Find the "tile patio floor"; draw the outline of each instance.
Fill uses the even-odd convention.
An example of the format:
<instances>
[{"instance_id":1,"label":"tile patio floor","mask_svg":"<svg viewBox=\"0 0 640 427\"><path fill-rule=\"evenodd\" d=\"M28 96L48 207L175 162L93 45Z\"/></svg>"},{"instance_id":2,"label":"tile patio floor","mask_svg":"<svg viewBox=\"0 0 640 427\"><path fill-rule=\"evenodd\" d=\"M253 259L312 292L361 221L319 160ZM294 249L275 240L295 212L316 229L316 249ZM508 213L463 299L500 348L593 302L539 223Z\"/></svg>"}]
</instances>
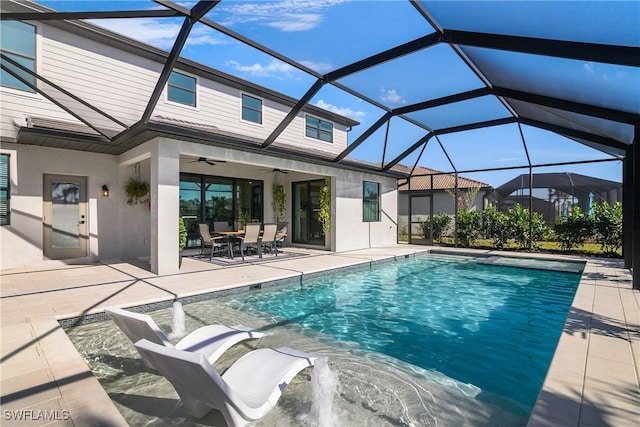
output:
<instances>
[{"instance_id":1,"label":"tile patio floor","mask_svg":"<svg viewBox=\"0 0 640 427\"><path fill-rule=\"evenodd\" d=\"M138 266L123 262L74 266L53 262L28 271L3 271L0 275L1 316L0 335L0 423L3 427L47 425L56 426L122 426L127 424L56 321L61 319L99 312L107 305L133 306L302 275L323 270L409 255L429 248L406 245L338 253L309 251L309 256L252 265L222 267L192 259L185 259L179 275L157 276ZM640 420L640 292L631 290L631 274L614 261L589 259L547 377L529 422L529 427L552 426L636 426ZM489 251L470 251L475 254Z\"/></svg>"}]
</instances>

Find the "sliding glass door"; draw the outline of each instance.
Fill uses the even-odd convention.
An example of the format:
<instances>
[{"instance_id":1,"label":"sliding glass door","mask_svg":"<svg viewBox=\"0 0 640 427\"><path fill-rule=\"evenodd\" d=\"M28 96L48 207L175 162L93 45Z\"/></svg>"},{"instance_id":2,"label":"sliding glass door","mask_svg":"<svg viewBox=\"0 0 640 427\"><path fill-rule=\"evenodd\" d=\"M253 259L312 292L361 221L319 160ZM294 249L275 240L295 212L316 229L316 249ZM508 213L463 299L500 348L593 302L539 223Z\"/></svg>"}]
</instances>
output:
<instances>
[{"instance_id":1,"label":"sliding glass door","mask_svg":"<svg viewBox=\"0 0 640 427\"><path fill-rule=\"evenodd\" d=\"M214 222L227 222L231 228L237 229L247 222L255 221L262 222L264 209L263 196L263 181L252 180L191 174L181 174L180 181L180 214L184 219L188 234L187 247L197 247L201 244L198 229L198 223L208 223L211 229Z\"/></svg>"},{"instance_id":2,"label":"sliding glass door","mask_svg":"<svg viewBox=\"0 0 640 427\"><path fill-rule=\"evenodd\" d=\"M324 184L324 180L315 180L313 181L295 182L292 189L293 199L293 217L292 232L293 230L292 242L303 244L325 246L325 238L319 218L320 204L320 190Z\"/></svg>"},{"instance_id":3,"label":"sliding glass door","mask_svg":"<svg viewBox=\"0 0 640 427\"><path fill-rule=\"evenodd\" d=\"M231 226L233 217L234 186L233 179L209 177L204 177L205 184L204 187L205 201L204 205L205 211L205 222L209 224L213 224L213 222L227 221Z\"/></svg>"}]
</instances>

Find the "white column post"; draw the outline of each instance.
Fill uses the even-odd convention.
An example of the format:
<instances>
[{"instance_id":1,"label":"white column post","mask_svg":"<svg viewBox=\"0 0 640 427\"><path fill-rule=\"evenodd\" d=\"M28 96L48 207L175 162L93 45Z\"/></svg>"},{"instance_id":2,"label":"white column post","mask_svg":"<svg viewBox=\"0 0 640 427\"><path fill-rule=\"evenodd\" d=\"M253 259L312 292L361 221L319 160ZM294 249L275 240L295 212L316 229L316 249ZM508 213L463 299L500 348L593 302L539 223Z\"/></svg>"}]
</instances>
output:
<instances>
[{"instance_id":1,"label":"white column post","mask_svg":"<svg viewBox=\"0 0 640 427\"><path fill-rule=\"evenodd\" d=\"M160 275L173 274L179 271L178 227L179 209L179 151L176 145L166 140L161 138L153 148L151 155L151 166L150 170L151 180L151 272Z\"/></svg>"}]
</instances>

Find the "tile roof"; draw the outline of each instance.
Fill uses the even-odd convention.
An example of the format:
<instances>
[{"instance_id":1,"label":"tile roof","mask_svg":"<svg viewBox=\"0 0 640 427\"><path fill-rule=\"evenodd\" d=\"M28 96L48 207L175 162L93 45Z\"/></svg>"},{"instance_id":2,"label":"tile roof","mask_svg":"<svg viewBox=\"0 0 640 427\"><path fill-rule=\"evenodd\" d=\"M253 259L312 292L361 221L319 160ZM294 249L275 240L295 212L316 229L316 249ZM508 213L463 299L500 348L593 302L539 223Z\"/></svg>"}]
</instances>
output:
<instances>
[{"instance_id":1,"label":"tile roof","mask_svg":"<svg viewBox=\"0 0 640 427\"><path fill-rule=\"evenodd\" d=\"M433 176L433 190L445 190L455 188L455 174L446 173L433 169L425 167L416 167L411 178L411 191L431 190L431 176ZM490 184L458 176L458 188L473 188L477 187L484 188L493 188ZM408 191L408 181L405 179L398 179L398 191ZM401 165L395 165L394 170L406 172L407 174L411 172L411 168Z\"/></svg>"}]
</instances>

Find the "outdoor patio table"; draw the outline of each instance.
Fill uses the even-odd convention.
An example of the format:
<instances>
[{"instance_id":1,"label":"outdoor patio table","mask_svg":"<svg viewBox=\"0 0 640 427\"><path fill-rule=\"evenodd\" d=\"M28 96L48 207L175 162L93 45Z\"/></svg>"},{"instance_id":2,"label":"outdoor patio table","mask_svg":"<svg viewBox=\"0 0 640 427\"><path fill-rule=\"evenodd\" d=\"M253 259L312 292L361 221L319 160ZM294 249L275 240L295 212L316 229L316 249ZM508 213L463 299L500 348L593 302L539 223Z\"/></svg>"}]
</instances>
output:
<instances>
[{"instance_id":1,"label":"outdoor patio table","mask_svg":"<svg viewBox=\"0 0 640 427\"><path fill-rule=\"evenodd\" d=\"M215 233L216 235L225 236L227 237L228 241L228 255L230 259L234 259L233 250L233 241L236 237L240 237L244 235L244 231L220 231Z\"/></svg>"}]
</instances>

